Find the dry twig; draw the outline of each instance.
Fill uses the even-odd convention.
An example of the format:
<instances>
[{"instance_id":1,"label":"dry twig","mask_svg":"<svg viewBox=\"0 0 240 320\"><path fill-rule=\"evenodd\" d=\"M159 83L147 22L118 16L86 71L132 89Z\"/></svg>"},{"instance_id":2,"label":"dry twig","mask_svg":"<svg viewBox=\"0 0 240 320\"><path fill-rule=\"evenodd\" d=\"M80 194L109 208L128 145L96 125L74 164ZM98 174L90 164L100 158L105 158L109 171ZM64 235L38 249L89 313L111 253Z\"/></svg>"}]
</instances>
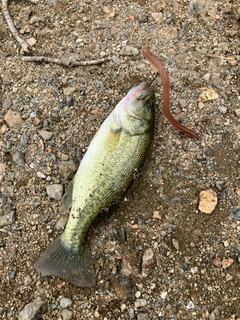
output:
<instances>
[{"instance_id":1,"label":"dry twig","mask_svg":"<svg viewBox=\"0 0 240 320\"><path fill-rule=\"evenodd\" d=\"M83 66L99 64L111 60L111 57L107 57L94 60L84 61L70 61L66 59L55 59L50 57L38 56L25 56L27 57L23 57L23 61L30 62L38 62L42 63L43 62L48 63L52 63L64 66L71 67Z\"/></svg>"},{"instance_id":2,"label":"dry twig","mask_svg":"<svg viewBox=\"0 0 240 320\"><path fill-rule=\"evenodd\" d=\"M9 13L8 6L8 0L2 0L2 8L4 16L11 32L13 36L19 44L21 47L23 52L25 53L29 53L30 49L29 50L29 46L25 40L20 37L17 30L14 25L10 15Z\"/></svg>"}]
</instances>

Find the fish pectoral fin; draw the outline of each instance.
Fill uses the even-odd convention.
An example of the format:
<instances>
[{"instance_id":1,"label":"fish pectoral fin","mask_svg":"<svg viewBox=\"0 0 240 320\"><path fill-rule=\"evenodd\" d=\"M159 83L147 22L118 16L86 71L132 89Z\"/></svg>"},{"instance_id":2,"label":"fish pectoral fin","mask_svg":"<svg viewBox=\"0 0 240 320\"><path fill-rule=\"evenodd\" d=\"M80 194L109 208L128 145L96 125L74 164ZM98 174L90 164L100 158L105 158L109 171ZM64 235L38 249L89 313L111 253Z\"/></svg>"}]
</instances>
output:
<instances>
[{"instance_id":1,"label":"fish pectoral fin","mask_svg":"<svg viewBox=\"0 0 240 320\"><path fill-rule=\"evenodd\" d=\"M118 133L122 130L121 126L120 126L115 122L113 125L112 123L111 130L113 133Z\"/></svg>"},{"instance_id":2,"label":"fish pectoral fin","mask_svg":"<svg viewBox=\"0 0 240 320\"><path fill-rule=\"evenodd\" d=\"M80 248L80 251L73 250L65 245L60 236L51 243L51 244L41 255L36 264L36 269L44 276L48 275L59 276L76 286L81 287L91 287L95 285L95 272L92 261L90 252L87 247Z\"/></svg>"},{"instance_id":3,"label":"fish pectoral fin","mask_svg":"<svg viewBox=\"0 0 240 320\"><path fill-rule=\"evenodd\" d=\"M69 214L70 210L72 206L72 197L73 185L73 181L71 181L62 198L60 206L60 213L64 215Z\"/></svg>"}]
</instances>

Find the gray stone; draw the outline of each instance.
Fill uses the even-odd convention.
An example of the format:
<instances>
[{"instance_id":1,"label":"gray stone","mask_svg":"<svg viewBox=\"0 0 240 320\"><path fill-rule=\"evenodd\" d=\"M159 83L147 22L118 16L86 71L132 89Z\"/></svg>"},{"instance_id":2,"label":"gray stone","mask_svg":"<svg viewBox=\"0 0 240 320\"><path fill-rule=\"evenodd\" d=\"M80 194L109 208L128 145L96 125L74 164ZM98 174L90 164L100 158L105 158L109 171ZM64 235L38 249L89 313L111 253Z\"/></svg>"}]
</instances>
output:
<instances>
[{"instance_id":1,"label":"gray stone","mask_svg":"<svg viewBox=\"0 0 240 320\"><path fill-rule=\"evenodd\" d=\"M125 228L123 227L114 227L113 229L113 233L116 239L121 242L124 243L126 240L126 235Z\"/></svg>"},{"instance_id":2,"label":"gray stone","mask_svg":"<svg viewBox=\"0 0 240 320\"><path fill-rule=\"evenodd\" d=\"M66 99L66 104L69 108L70 107L74 105L74 101L72 96L67 96Z\"/></svg>"},{"instance_id":3,"label":"gray stone","mask_svg":"<svg viewBox=\"0 0 240 320\"><path fill-rule=\"evenodd\" d=\"M42 318L42 315L46 312L47 308L47 303L39 300L40 301L35 301L26 305L20 313L19 312L18 320L36 320Z\"/></svg>"},{"instance_id":4,"label":"gray stone","mask_svg":"<svg viewBox=\"0 0 240 320\"><path fill-rule=\"evenodd\" d=\"M225 183L225 181L216 181L215 184L216 188L221 191L224 187Z\"/></svg>"},{"instance_id":5,"label":"gray stone","mask_svg":"<svg viewBox=\"0 0 240 320\"><path fill-rule=\"evenodd\" d=\"M209 320L220 320L220 313L217 307L211 312L211 314L209 316Z\"/></svg>"},{"instance_id":6,"label":"gray stone","mask_svg":"<svg viewBox=\"0 0 240 320\"><path fill-rule=\"evenodd\" d=\"M63 186L60 184L51 184L53 185L48 185L46 188L47 193L50 198L57 200L61 200L63 193Z\"/></svg>"},{"instance_id":7,"label":"gray stone","mask_svg":"<svg viewBox=\"0 0 240 320\"><path fill-rule=\"evenodd\" d=\"M12 211L8 214L6 214L0 217L0 227L1 227L5 226L10 225L15 222L16 218L16 216L15 211Z\"/></svg>"},{"instance_id":8,"label":"gray stone","mask_svg":"<svg viewBox=\"0 0 240 320\"><path fill-rule=\"evenodd\" d=\"M121 60L119 59L120 58L114 55L113 57L112 55L112 59L113 61L116 65L120 65L121 64Z\"/></svg>"},{"instance_id":9,"label":"gray stone","mask_svg":"<svg viewBox=\"0 0 240 320\"><path fill-rule=\"evenodd\" d=\"M51 139L53 135L53 133L49 131L45 130L39 130L39 133L41 137L42 137L44 141L47 141Z\"/></svg>"},{"instance_id":10,"label":"gray stone","mask_svg":"<svg viewBox=\"0 0 240 320\"><path fill-rule=\"evenodd\" d=\"M20 144L23 146L27 144L29 140L29 138L26 134L22 134L22 135L20 139Z\"/></svg>"},{"instance_id":11,"label":"gray stone","mask_svg":"<svg viewBox=\"0 0 240 320\"><path fill-rule=\"evenodd\" d=\"M207 81L210 79L210 75L211 74L208 73L204 74L203 78L206 82Z\"/></svg>"},{"instance_id":12,"label":"gray stone","mask_svg":"<svg viewBox=\"0 0 240 320\"><path fill-rule=\"evenodd\" d=\"M62 308L66 308L71 306L73 302L72 301L72 300L68 298L63 296L62 298L61 296L60 303L60 307Z\"/></svg>"},{"instance_id":13,"label":"gray stone","mask_svg":"<svg viewBox=\"0 0 240 320\"><path fill-rule=\"evenodd\" d=\"M25 164L24 156L23 153L19 152L15 152L13 155L13 161L19 166L21 166Z\"/></svg>"},{"instance_id":14,"label":"gray stone","mask_svg":"<svg viewBox=\"0 0 240 320\"><path fill-rule=\"evenodd\" d=\"M61 313L63 318L63 320L70 320L72 318L73 312L67 309L63 309Z\"/></svg>"},{"instance_id":15,"label":"gray stone","mask_svg":"<svg viewBox=\"0 0 240 320\"><path fill-rule=\"evenodd\" d=\"M62 161L58 163L59 174L65 179L73 179L74 176L77 170L78 166L74 161L70 160L71 161Z\"/></svg>"},{"instance_id":16,"label":"gray stone","mask_svg":"<svg viewBox=\"0 0 240 320\"><path fill-rule=\"evenodd\" d=\"M147 303L146 299L136 299L135 302L135 308L144 307L148 304Z\"/></svg>"},{"instance_id":17,"label":"gray stone","mask_svg":"<svg viewBox=\"0 0 240 320\"><path fill-rule=\"evenodd\" d=\"M137 16L138 21L141 23L146 23L148 21L148 17L146 15L139 13Z\"/></svg>"},{"instance_id":18,"label":"gray stone","mask_svg":"<svg viewBox=\"0 0 240 320\"><path fill-rule=\"evenodd\" d=\"M182 108L186 108L187 104L187 103L186 99L179 99L179 103Z\"/></svg>"},{"instance_id":19,"label":"gray stone","mask_svg":"<svg viewBox=\"0 0 240 320\"><path fill-rule=\"evenodd\" d=\"M3 100L2 103L2 108L5 109L9 109L11 107L12 103L12 102L10 98L7 98Z\"/></svg>"},{"instance_id":20,"label":"gray stone","mask_svg":"<svg viewBox=\"0 0 240 320\"><path fill-rule=\"evenodd\" d=\"M240 208L234 208L231 210L230 217L237 221L240 221Z\"/></svg>"},{"instance_id":21,"label":"gray stone","mask_svg":"<svg viewBox=\"0 0 240 320\"><path fill-rule=\"evenodd\" d=\"M219 106L218 109L221 114L226 114L228 109L224 106Z\"/></svg>"},{"instance_id":22,"label":"gray stone","mask_svg":"<svg viewBox=\"0 0 240 320\"><path fill-rule=\"evenodd\" d=\"M137 316L137 320L148 320L148 312L144 311L140 311Z\"/></svg>"},{"instance_id":23,"label":"gray stone","mask_svg":"<svg viewBox=\"0 0 240 320\"><path fill-rule=\"evenodd\" d=\"M134 309L133 308L129 308L128 312L129 314L130 319L134 319Z\"/></svg>"},{"instance_id":24,"label":"gray stone","mask_svg":"<svg viewBox=\"0 0 240 320\"><path fill-rule=\"evenodd\" d=\"M9 279L14 279L16 275L16 270L12 270L9 275L9 277L8 275Z\"/></svg>"}]
</instances>

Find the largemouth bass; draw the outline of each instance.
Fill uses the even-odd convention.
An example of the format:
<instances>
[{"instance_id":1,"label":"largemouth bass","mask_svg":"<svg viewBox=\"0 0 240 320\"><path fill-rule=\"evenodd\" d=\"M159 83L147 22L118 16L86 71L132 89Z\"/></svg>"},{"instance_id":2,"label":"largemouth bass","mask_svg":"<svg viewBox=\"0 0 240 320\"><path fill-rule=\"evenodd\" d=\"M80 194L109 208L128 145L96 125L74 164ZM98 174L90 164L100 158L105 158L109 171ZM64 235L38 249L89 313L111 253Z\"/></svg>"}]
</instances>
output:
<instances>
[{"instance_id":1,"label":"largemouth bass","mask_svg":"<svg viewBox=\"0 0 240 320\"><path fill-rule=\"evenodd\" d=\"M70 215L64 232L57 238L52 243L42 254L36 264L36 269L44 275L50 275L59 276L77 286L84 287L89 287L95 285L95 272L91 258L91 255L85 243L85 239L89 228L91 224L98 214L118 201L123 195L133 179L135 174L143 164L148 154L153 137L155 114L155 95L153 90L145 82L130 90L126 96L119 102L115 108L103 123L91 142L86 153L81 162L73 181L71 198L72 202Z\"/></svg>"}]
</instances>

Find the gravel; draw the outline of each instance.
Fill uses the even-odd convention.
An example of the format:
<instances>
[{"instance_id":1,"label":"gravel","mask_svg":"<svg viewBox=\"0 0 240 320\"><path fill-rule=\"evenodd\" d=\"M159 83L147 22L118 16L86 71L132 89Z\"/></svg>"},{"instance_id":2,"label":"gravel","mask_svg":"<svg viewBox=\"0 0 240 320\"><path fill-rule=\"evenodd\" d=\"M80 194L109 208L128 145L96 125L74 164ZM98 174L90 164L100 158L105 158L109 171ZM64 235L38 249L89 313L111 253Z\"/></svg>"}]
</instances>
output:
<instances>
[{"instance_id":1,"label":"gravel","mask_svg":"<svg viewBox=\"0 0 240 320\"><path fill-rule=\"evenodd\" d=\"M2 65L0 83L0 268L0 319L22 319L28 308L33 311L30 319L34 319L34 314L41 315L43 320L54 319L185 319L240 319L240 219L240 152L239 61L239 6L237 1L192 0L160 1L137 0L133 1L50 1L36 0L36 6L29 1L13 1L9 3L10 13L20 34L31 46L33 55L83 61L109 56L111 60L102 64L73 68L23 61L18 44L11 35L4 19L0 19L0 56ZM171 111L177 119L200 135L200 140L193 140L175 130L164 117L161 107L161 80L155 80L157 105L155 136L148 159L140 174L130 187L120 205L99 217L90 229L87 240L92 254L96 271L96 286L92 288L77 288L59 278L43 277L35 270L35 263L42 251L63 231L67 215L60 213L60 201L93 137L102 122L128 90L140 83L152 79L155 74L141 53L141 48L147 46L163 61L169 73L171 84ZM200 191L213 190L216 207L206 215L198 209ZM150 248L152 260L143 277L144 255ZM62 309L61 304L63 296L73 303Z\"/></svg>"}]
</instances>

